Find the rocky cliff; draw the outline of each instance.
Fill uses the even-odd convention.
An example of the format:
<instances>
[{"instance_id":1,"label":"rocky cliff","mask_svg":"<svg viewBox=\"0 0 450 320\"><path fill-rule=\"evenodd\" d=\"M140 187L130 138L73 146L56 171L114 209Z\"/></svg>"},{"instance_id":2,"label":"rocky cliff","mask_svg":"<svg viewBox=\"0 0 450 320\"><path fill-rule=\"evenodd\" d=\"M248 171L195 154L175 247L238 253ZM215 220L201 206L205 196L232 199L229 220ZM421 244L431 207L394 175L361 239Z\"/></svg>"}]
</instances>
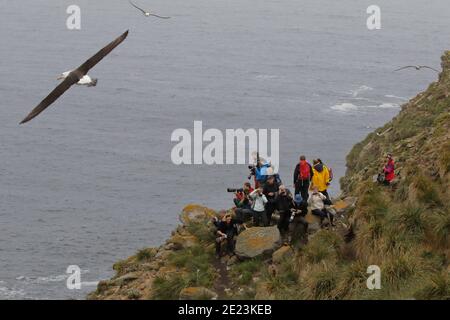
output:
<instances>
[{"instance_id":1,"label":"rocky cliff","mask_svg":"<svg viewBox=\"0 0 450 320\"><path fill-rule=\"evenodd\" d=\"M162 247L142 249L135 255L114 265L116 276L110 280L100 282L96 291L89 295L90 299L232 299L240 298L261 299L450 299L449 258L450 231L449 188L450 166L450 52L446 52L442 58L442 72L436 82L403 106L401 112L391 121L367 136L365 140L357 144L347 157L347 173L341 181L342 197L333 207L337 215L337 228L319 229L313 217L307 216L310 226L308 233L301 236L303 240L296 246L279 246L277 230L273 228L250 228L238 237L238 256L219 260L214 257L213 229L210 223L211 217L219 214L210 209L194 205L186 206L181 215L181 224ZM396 179L390 187L382 186L373 181L379 171L387 153L392 153L396 161ZM367 267L377 265L381 271L381 289L369 290L366 285L368 276Z\"/></svg>"}]
</instances>

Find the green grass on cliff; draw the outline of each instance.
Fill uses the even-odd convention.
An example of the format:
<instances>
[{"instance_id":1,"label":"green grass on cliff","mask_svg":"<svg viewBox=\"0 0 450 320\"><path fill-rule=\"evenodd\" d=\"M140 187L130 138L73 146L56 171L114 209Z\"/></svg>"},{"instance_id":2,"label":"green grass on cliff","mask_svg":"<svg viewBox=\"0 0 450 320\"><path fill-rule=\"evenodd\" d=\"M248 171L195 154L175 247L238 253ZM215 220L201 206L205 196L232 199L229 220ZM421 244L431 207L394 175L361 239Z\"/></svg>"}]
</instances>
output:
<instances>
[{"instance_id":1,"label":"green grass on cliff","mask_svg":"<svg viewBox=\"0 0 450 320\"><path fill-rule=\"evenodd\" d=\"M287 292L293 299L450 299L449 261L450 257L450 212L448 202L449 197L450 145L450 51L443 56L443 71L438 82L431 84L427 90L403 106L401 112L393 120L369 135L352 149L347 158L347 172L340 184L345 195L358 197L357 205L348 218L352 225L354 237L348 244L337 233L321 230L312 237L307 245L299 251L293 264L297 277L296 281L284 280L281 275L269 276L263 280L275 283L272 294L276 298L285 299ZM396 163L397 181L390 187L380 186L373 182L373 176L381 171L386 153L393 153ZM370 290L366 288L367 268L370 264L381 267L381 290Z\"/></svg>"},{"instance_id":2,"label":"green grass on cliff","mask_svg":"<svg viewBox=\"0 0 450 320\"><path fill-rule=\"evenodd\" d=\"M310 237L308 243L297 251L293 258L284 260L271 269L267 263L260 259L246 260L233 265L228 273L230 285L244 290L245 298L264 297L282 299L450 299L450 207L449 203L450 191L450 51L443 56L443 71L438 81L430 85L428 89L404 105L401 111L393 120L369 135L361 142L355 145L347 157L347 173L340 181L344 196L358 197L355 208L348 212L345 221L351 228L351 238L331 230L320 230ZM157 275L153 282L151 299L178 299L181 289L193 286L213 288L217 275L214 257L214 236L207 221L190 223L186 227L187 232L199 240L197 245L172 252L164 265L169 271ZM132 272L154 258L153 249L143 249L135 256L114 265L118 276ZM380 172L387 153L392 153L395 159L397 179L392 186L381 186L373 181L373 176ZM366 285L368 276L367 268L372 265L380 266L381 274L381 290L369 290ZM135 291L128 291L127 298L135 298L139 296ZM230 298L243 297L237 294Z\"/></svg>"}]
</instances>

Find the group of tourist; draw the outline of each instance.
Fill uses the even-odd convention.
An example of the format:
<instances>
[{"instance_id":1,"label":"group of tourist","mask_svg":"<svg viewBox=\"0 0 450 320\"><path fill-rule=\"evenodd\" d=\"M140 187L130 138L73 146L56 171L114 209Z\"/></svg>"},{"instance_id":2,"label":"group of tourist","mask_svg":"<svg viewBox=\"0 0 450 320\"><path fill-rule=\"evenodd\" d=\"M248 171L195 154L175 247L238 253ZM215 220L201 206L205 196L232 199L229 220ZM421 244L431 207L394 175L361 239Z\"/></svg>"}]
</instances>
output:
<instances>
[{"instance_id":1,"label":"group of tourist","mask_svg":"<svg viewBox=\"0 0 450 320\"><path fill-rule=\"evenodd\" d=\"M283 184L279 175L270 170L270 164L259 159L252 173L254 177L254 186L249 182L245 182L242 188L235 191L234 204L234 213L226 213L222 219L214 218L214 223L217 229L216 234L216 254L220 257L222 244L226 241L226 250L231 256L234 252L235 238L241 228L248 228L248 225L265 227L274 224L273 213L278 212L277 226L280 232L281 240L284 244L291 244L302 240L301 237L305 236L308 226L305 218L309 207L311 214L320 218L320 227L333 226L333 212L326 208L333 204L327 189L333 179L332 169L326 166L321 159L314 159L311 165L302 154L294 170L293 177L294 194ZM394 178L394 163L392 157L389 153L387 163L383 169L383 184L389 184ZM263 169L265 174L260 174Z\"/></svg>"}]
</instances>

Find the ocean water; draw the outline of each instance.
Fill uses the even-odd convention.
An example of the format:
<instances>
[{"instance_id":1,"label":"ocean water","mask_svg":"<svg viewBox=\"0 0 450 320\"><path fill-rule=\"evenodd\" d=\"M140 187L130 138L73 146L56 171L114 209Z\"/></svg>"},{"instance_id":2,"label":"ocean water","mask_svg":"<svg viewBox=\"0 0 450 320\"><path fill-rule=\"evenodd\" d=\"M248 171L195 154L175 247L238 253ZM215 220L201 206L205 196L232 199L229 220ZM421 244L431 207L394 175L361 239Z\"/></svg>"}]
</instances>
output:
<instances>
[{"instance_id":1,"label":"ocean water","mask_svg":"<svg viewBox=\"0 0 450 320\"><path fill-rule=\"evenodd\" d=\"M194 120L202 120L204 129L280 128L280 173L286 184L291 185L292 171L301 153L310 158L319 157L334 169L336 177L331 189L332 196L339 193L338 178L345 174L345 156L356 142L397 114L401 105L437 78L435 72L407 70L396 73L391 71L404 65L425 64L439 68L442 51L450 48L450 13L448 1L378 0L382 15L382 30L369 31L366 26L368 1L219 0L135 0L141 5L173 18L166 20L143 17L124 0L26 0L14 1L0 0L0 299L81 299L96 287L92 283L112 276L112 263L135 253L139 248L160 245L178 223L178 214L186 204L193 202L219 209L231 207L232 195L225 192L227 187L241 186L249 172L245 165L219 166L175 166L171 160L171 133L178 128L185 128L192 132ZM78 65L126 29L131 29L128 39L89 73L100 80L96 88L74 87L40 116L25 126L17 124L57 83L55 76ZM71 31L66 28L66 8L75 3L81 7L81 31ZM70 264L81 267L82 290L68 290L66 269Z\"/></svg>"}]
</instances>

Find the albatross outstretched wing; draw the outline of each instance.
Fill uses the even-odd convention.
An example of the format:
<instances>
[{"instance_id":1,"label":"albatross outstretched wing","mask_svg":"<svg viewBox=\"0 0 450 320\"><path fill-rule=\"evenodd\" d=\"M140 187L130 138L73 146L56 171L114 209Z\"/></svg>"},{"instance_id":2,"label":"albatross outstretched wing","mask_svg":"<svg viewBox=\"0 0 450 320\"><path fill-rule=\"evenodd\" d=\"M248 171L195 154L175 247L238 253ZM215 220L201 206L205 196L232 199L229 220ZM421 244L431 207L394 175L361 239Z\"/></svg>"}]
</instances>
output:
<instances>
[{"instance_id":1,"label":"albatross outstretched wing","mask_svg":"<svg viewBox=\"0 0 450 320\"><path fill-rule=\"evenodd\" d=\"M103 48L93 56L85 62L76 70L74 71L80 71L83 75L83 76L87 74L90 69L91 69L98 63L113 50L125 40L128 35L129 31L127 29L127 31Z\"/></svg>"},{"instance_id":2,"label":"albatross outstretched wing","mask_svg":"<svg viewBox=\"0 0 450 320\"><path fill-rule=\"evenodd\" d=\"M48 107L53 103L62 95L73 85L77 83L83 76L115 48L122 42L124 41L128 34L128 29L126 32L110 43L89 59L78 68L70 73L63 82L58 85L45 99L41 101L39 105L33 109L27 117L19 123L21 124L25 123L31 120L37 116Z\"/></svg>"},{"instance_id":3,"label":"albatross outstretched wing","mask_svg":"<svg viewBox=\"0 0 450 320\"><path fill-rule=\"evenodd\" d=\"M80 80L75 76L68 76L65 80L56 87L45 99L41 101L39 105L32 110L27 116L27 117L20 122L21 125L31 120L37 116L49 106L54 102L70 88L74 84Z\"/></svg>"},{"instance_id":4,"label":"albatross outstretched wing","mask_svg":"<svg viewBox=\"0 0 450 320\"><path fill-rule=\"evenodd\" d=\"M155 14L151 14L150 12L150 15L158 18L164 19L168 19L171 17L166 16L162 16Z\"/></svg>"},{"instance_id":5,"label":"albatross outstretched wing","mask_svg":"<svg viewBox=\"0 0 450 320\"><path fill-rule=\"evenodd\" d=\"M394 72L400 71L408 68L416 68L416 66L407 66L394 70Z\"/></svg>"},{"instance_id":6,"label":"albatross outstretched wing","mask_svg":"<svg viewBox=\"0 0 450 320\"><path fill-rule=\"evenodd\" d=\"M431 67L427 66L420 66L420 68L423 68L430 69L438 73L439 73L439 71Z\"/></svg>"},{"instance_id":7,"label":"albatross outstretched wing","mask_svg":"<svg viewBox=\"0 0 450 320\"><path fill-rule=\"evenodd\" d=\"M139 10L143 13L146 14L147 12L143 9L134 4L133 2L129 0L129 3L134 7Z\"/></svg>"}]
</instances>

